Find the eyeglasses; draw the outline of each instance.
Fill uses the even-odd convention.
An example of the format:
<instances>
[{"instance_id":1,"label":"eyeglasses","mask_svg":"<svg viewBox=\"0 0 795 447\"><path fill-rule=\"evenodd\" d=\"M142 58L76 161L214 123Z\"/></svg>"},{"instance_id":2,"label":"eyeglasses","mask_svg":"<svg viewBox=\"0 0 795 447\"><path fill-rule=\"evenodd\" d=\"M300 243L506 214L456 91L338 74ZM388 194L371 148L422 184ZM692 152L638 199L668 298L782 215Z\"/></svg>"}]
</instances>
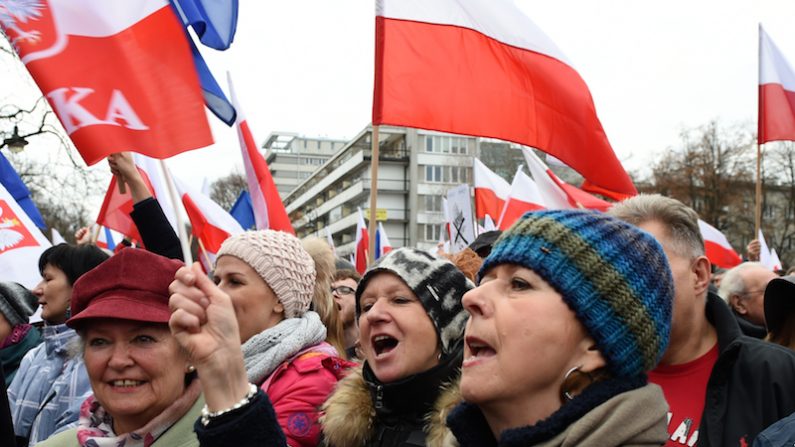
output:
<instances>
[{"instance_id":1,"label":"eyeglasses","mask_svg":"<svg viewBox=\"0 0 795 447\"><path fill-rule=\"evenodd\" d=\"M331 288L331 292L339 296L346 295L350 295L355 293L355 290L353 288L346 286L339 286L337 287L333 287Z\"/></svg>"},{"instance_id":2,"label":"eyeglasses","mask_svg":"<svg viewBox=\"0 0 795 447\"><path fill-rule=\"evenodd\" d=\"M755 295L762 293L762 295L765 291L765 289L757 289L759 290L748 291L740 294L738 294L742 296Z\"/></svg>"}]
</instances>

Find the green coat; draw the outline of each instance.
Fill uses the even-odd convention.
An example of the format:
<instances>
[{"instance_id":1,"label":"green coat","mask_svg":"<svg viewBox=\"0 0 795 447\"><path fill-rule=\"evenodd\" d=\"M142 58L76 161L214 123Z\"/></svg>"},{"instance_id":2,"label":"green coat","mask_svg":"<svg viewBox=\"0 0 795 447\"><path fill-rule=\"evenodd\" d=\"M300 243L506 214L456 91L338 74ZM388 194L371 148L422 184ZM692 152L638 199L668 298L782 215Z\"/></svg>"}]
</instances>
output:
<instances>
[{"instance_id":1,"label":"green coat","mask_svg":"<svg viewBox=\"0 0 795 447\"><path fill-rule=\"evenodd\" d=\"M154 447L198 447L199 443L193 430L194 424L201 415L201 410L204 405L204 398L201 394L194 404L186 414L175 424L158 438L151 446ZM77 429L73 428L52 436L43 442L36 444L37 447L79 447L76 435Z\"/></svg>"},{"instance_id":2,"label":"green coat","mask_svg":"<svg viewBox=\"0 0 795 447\"><path fill-rule=\"evenodd\" d=\"M28 351L37 346L42 342L42 338L38 329L33 326L19 343L12 345L0 350L0 363L2 363L6 385L10 385L18 369L22 359Z\"/></svg>"}]
</instances>

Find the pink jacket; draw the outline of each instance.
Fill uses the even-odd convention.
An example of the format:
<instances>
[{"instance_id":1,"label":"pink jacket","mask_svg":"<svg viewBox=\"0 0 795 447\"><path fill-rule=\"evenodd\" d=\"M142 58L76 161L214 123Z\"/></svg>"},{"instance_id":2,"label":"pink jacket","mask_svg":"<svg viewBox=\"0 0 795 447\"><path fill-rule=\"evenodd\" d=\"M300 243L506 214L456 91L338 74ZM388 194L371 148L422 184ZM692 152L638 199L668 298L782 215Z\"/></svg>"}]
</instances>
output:
<instances>
[{"instance_id":1,"label":"pink jacket","mask_svg":"<svg viewBox=\"0 0 795 447\"><path fill-rule=\"evenodd\" d=\"M320 407L331 393L339 380L346 375L349 368L356 365L339 357L335 349L327 343L323 342L300 352L280 365L265 381L260 387L267 393L272 404L278 420L290 447L316 447L320 442L321 429L317 419L321 416Z\"/></svg>"}]
</instances>

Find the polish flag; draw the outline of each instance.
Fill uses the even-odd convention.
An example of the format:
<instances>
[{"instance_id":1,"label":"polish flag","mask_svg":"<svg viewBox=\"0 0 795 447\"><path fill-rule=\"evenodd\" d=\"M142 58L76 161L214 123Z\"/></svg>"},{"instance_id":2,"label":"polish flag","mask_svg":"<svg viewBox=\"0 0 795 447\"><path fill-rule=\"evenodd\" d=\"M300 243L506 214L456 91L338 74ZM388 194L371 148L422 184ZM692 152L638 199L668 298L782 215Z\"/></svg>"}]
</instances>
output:
<instances>
[{"instance_id":1,"label":"polish flag","mask_svg":"<svg viewBox=\"0 0 795 447\"><path fill-rule=\"evenodd\" d=\"M51 228L51 239L52 245L57 245L62 243L66 243L66 241L57 229L53 228Z\"/></svg>"},{"instance_id":2,"label":"polish flag","mask_svg":"<svg viewBox=\"0 0 795 447\"><path fill-rule=\"evenodd\" d=\"M381 222L379 222L376 230L376 234L375 259L378 259L384 255L390 252L393 248L383 227Z\"/></svg>"},{"instance_id":3,"label":"polish flag","mask_svg":"<svg viewBox=\"0 0 795 447\"><path fill-rule=\"evenodd\" d=\"M174 178L175 185L191 224L191 230L194 237L201 242L203 250L214 257L220 249L222 243L230 236L242 233L245 231L235 219L219 205L211 199L200 192L190 187L175 177Z\"/></svg>"},{"instance_id":4,"label":"polish flag","mask_svg":"<svg viewBox=\"0 0 795 447\"><path fill-rule=\"evenodd\" d=\"M511 187L504 179L492 171L477 158L473 158L474 195L475 201L475 210L477 219L484 219L486 215L498 216L504 206L505 201L510 193Z\"/></svg>"},{"instance_id":5,"label":"polish flag","mask_svg":"<svg viewBox=\"0 0 795 447\"><path fill-rule=\"evenodd\" d=\"M486 215L484 219L484 232L493 231L497 229L497 228L491 216L487 214Z\"/></svg>"},{"instance_id":6,"label":"polish flag","mask_svg":"<svg viewBox=\"0 0 795 447\"><path fill-rule=\"evenodd\" d=\"M527 211L533 211L545 208L545 203L540 191L535 182L528 176L522 172L520 167L517 171L512 182L510 194L501 213L497 226L501 230L506 230Z\"/></svg>"},{"instance_id":7,"label":"polish flag","mask_svg":"<svg viewBox=\"0 0 795 447\"><path fill-rule=\"evenodd\" d=\"M237 112L236 120L249 191L254 211L257 229L270 229L284 231L291 234L295 233L268 166L262 154L258 151L257 146L250 130L244 113L236 97L230 74L228 76L229 87L234 107Z\"/></svg>"},{"instance_id":8,"label":"polish flag","mask_svg":"<svg viewBox=\"0 0 795 447\"><path fill-rule=\"evenodd\" d=\"M113 177L106 193L103 203L96 221L98 224L116 231L138 243L142 243L141 237L135 224L130 215L133 209L133 201L129 189L123 194L118 190L116 177ZM175 233L179 234L176 223L176 211L171 201L167 189L167 184L160 168L160 162L148 157L138 154L133 154L133 160L143 180L153 197L157 199L164 213L174 229Z\"/></svg>"},{"instance_id":9,"label":"polish flag","mask_svg":"<svg viewBox=\"0 0 795 447\"><path fill-rule=\"evenodd\" d=\"M759 102L758 131L758 143L763 144L770 141L795 140L795 71L760 24L759 29Z\"/></svg>"},{"instance_id":10,"label":"polish flag","mask_svg":"<svg viewBox=\"0 0 795 447\"><path fill-rule=\"evenodd\" d=\"M510 0L379 0L376 4L376 33L375 80L372 123L398 125L462 134L496 138L538 148L557 157L579 172L594 185L625 194L636 194L636 189L612 149L596 113L594 104L587 85L556 45Z\"/></svg>"},{"instance_id":11,"label":"polish flag","mask_svg":"<svg viewBox=\"0 0 795 447\"><path fill-rule=\"evenodd\" d=\"M356 230L355 248L354 255L354 260L353 264L358 272L363 275L367 268L368 264L369 234L362 210L358 207L358 218Z\"/></svg>"},{"instance_id":12,"label":"polish flag","mask_svg":"<svg viewBox=\"0 0 795 447\"><path fill-rule=\"evenodd\" d=\"M113 153L133 150L157 158L166 158L185 151L207 146L213 143L204 107L204 101L188 43L180 22L167 0L83 0L40 0L24 2L0 2L0 17L7 16L0 24L87 164L91 165Z\"/></svg>"},{"instance_id":13,"label":"polish flag","mask_svg":"<svg viewBox=\"0 0 795 447\"><path fill-rule=\"evenodd\" d=\"M17 282L30 289L34 288L41 278L38 268L38 261L41 253L52 245L23 210L4 186L0 183L0 281L12 281Z\"/></svg>"},{"instance_id":14,"label":"polish flag","mask_svg":"<svg viewBox=\"0 0 795 447\"><path fill-rule=\"evenodd\" d=\"M701 234L705 244L706 255L711 263L720 267L728 269L740 264L742 260L738 253L734 250L725 235L717 229L699 218L698 223Z\"/></svg>"},{"instance_id":15,"label":"polish flag","mask_svg":"<svg viewBox=\"0 0 795 447\"><path fill-rule=\"evenodd\" d=\"M602 211L606 211L612 204L596 197L574 186L567 183L561 179L549 169L539 157L531 149L524 149L523 153L529 169L549 209L569 209L584 208Z\"/></svg>"}]
</instances>

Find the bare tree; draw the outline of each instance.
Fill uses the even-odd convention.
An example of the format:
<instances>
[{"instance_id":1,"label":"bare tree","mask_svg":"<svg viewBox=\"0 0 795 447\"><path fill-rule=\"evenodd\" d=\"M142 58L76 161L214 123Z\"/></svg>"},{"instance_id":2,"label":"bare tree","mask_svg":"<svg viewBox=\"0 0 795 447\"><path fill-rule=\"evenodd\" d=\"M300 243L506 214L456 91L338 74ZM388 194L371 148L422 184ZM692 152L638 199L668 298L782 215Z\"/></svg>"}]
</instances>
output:
<instances>
[{"instance_id":1,"label":"bare tree","mask_svg":"<svg viewBox=\"0 0 795 447\"><path fill-rule=\"evenodd\" d=\"M233 172L219 179L212 183L210 195L212 199L228 212L231 209L238 197L241 191L247 190L247 182L245 177L241 174L237 172Z\"/></svg>"}]
</instances>

